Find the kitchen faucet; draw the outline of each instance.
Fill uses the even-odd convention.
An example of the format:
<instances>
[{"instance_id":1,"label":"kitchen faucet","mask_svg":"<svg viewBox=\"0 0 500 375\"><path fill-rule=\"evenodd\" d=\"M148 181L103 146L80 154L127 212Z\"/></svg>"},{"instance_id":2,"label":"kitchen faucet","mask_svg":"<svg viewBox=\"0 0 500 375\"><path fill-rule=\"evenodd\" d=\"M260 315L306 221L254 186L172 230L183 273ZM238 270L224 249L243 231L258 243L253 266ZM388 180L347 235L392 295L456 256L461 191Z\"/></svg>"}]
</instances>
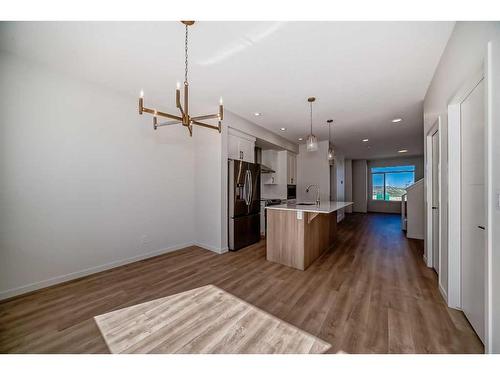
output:
<instances>
[{"instance_id":1,"label":"kitchen faucet","mask_svg":"<svg viewBox=\"0 0 500 375\"><path fill-rule=\"evenodd\" d=\"M306 193L308 193L311 187L316 187L317 189L317 194L316 205L320 206L320 190L319 185L314 184L310 184L306 189Z\"/></svg>"}]
</instances>

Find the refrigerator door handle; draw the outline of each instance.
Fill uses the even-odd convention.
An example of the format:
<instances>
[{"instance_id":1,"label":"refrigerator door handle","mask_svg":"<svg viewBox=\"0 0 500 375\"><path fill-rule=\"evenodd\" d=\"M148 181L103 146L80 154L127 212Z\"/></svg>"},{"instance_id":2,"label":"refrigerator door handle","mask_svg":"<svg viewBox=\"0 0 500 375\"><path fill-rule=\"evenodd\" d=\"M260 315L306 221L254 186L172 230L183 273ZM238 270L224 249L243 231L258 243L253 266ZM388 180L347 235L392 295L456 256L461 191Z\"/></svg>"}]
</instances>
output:
<instances>
[{"instance_id":1,"label":"refrigerator door handle","mask_svg":"<svg viewBox=\"0 0 500 375\"><path fill-rule=\"evenodd\" d=\"M244 179L242 197L244 200L246 205L247 203L247 177L245 173L245 177Z\"/></svg>"},{"instance_id":2,"label":"refrigerator door handle","mask_svg":"<svg viewBox=\"0 0 500 375\"><path fill-rule=\"evenodd\" d=\"M245 172L244 181L243 194L243 198L245 202L245 203L248 207L248 174L246 169Z\"/></svg>"},{"instance_id":3,"label":"refrigerator door handle","mask_svg":"<svg viewBox=\"0 0 500 375\"><path fill-rule=\"evenodd\" d=\"M252 190L251 181L251 175L249 169L248 171L247 169L246 174L247 193L246 200L247 206L249 206L251 202L250 198L251 194L251 188Z\"/></svg>"},{"instance_id":4,"label":"refrigerator door handle","mask_svg":"<svg viewBox=\"0 0 500 375\"><path fill-rule=\"evenodd\" d=\"M249 190L249 206L252 202L253 196L253 177L251 171L252 170L248 170L249 174L249 185L250 189Z\"/></svg>"}]
</instances>

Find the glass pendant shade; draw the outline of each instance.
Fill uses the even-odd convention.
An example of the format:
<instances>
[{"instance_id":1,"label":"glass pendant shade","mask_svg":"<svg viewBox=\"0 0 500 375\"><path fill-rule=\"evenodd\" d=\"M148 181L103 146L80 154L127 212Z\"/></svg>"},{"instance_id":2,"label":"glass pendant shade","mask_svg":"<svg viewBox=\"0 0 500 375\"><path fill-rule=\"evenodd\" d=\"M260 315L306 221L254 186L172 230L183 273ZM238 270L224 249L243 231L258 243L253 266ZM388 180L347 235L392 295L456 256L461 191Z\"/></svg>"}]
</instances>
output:
<instances>
[{"instance_id":1,"label":"glass pendant shade","mask_svg":"<svg viewBox=\"0 0 500 375\"><path fill-rule=\"evenodd\" d=\"M333 144L332 146L331 141L331 125L333 121L332 119L327 120L327 121L329 129L328 139L329 141L329 146L327 154L327 160L328 160L330 165L333 165L335 156Z\"/></svg>"},{"instance_id":2,"label":"glass pendant shade","mask_svg":"<svg viewBox=\"0 0 500 375\"><path fill-rule=\"evenodd\" d=\"M329 147L327 157L328 155L328 161L333 162L334 160L335 155L334 150L334 148L330 145Z\"/></svg>"},{"instance_id":3,"label":"glass pendant shade","mask_svg":"<svg viewBox=\"0 0 500 375\"><path fill-rule=\"evenodd\" d=\"M313 152L318 150L318 140L316 136L312 133L312 129L313 111L312 106L313 102L317 99L314 97L310 97L309 96L308 101L310 105L310 133L306 140L306 150L309 152Z\"/></svg>"},{"instance_id":4,"label":"glass pendant shade","mask_svg":"<svg viewBox=\"0 0 500 375\"><path fill-rule=\"evenodd\" d=\"M318 141L316 136L312 134L311 134L307 137L306 144L306 148L308 152L318 151Z\"/></svg>"}]
</instances>

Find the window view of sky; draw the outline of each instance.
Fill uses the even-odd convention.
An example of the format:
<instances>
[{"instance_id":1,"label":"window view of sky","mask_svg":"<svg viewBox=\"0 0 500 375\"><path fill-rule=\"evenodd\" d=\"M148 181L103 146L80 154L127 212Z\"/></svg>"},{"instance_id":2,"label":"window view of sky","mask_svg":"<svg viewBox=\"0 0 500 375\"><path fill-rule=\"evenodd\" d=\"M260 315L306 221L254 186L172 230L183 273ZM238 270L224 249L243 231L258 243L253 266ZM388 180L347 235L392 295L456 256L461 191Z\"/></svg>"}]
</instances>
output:
<instances>
[{"instance_id":1,"label":"window view of sky","mask_svg":"<svg viewBox=\"0 0 500 375\"><path fill-rule=\"evenodd\" d=\"M371 169L372 175L372 200L400 201L402 195L406 193L406 188L415 182L415 166L392 166L390 167L377 167Z\"/></svg>"}]
</instances>

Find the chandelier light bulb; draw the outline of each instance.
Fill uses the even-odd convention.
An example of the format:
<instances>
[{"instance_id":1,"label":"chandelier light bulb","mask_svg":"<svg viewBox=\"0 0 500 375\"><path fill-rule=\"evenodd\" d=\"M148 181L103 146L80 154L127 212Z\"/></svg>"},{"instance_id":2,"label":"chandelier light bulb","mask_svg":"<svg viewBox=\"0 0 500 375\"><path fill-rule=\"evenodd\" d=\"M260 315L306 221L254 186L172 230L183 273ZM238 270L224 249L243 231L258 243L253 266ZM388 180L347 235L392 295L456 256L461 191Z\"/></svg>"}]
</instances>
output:
<instances>
[{"instance_id":1,"label":"chandelier light bulb","mask_svg":"<svg viewBox=\"0 0 500 375\"><path fill-rule=\"evenodd\" d=\"M224 98L220 97L219 104L222 105L223 105L223 99Z\"/></svg>"},{"instance_id":2,"label":"chandelier light bulb","mask_svg":"<svg viewBox=\"0 0 500 375\"><path fill-rule=\"evenodd\" d=\"M177 82L176 85L176 89L179 90L180 90L180 82Z\"/></svg>"},{"instance_id":3,"label":"chandelier light bulb","mask_svg":"<svg viewBox=\"0 0 500 375\"><path fill-rule=\"evenodd\" d=\"M141 88L140 94L140 98L144 98L144 92Z\"/></svg>"}]
</instances>

